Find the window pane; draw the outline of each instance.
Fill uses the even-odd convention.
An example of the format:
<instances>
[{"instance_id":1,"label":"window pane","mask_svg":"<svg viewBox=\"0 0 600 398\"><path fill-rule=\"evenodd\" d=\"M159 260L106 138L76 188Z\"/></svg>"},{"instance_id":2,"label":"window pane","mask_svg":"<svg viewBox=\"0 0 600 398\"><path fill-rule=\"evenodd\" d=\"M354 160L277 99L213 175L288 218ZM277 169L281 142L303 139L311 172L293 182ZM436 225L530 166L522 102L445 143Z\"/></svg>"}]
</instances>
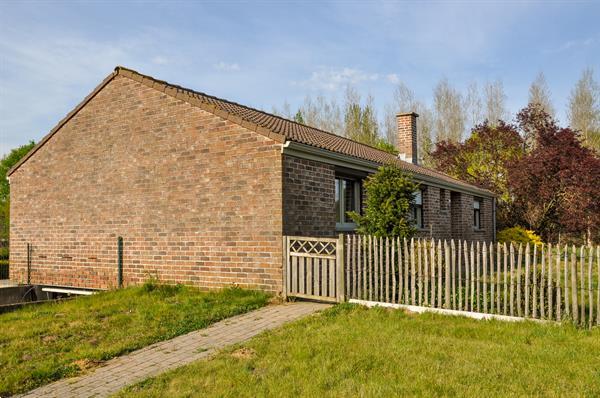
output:
<instances>
[{"instance_id":1,"label":"window pane","mask_svg":"<svg viewBox=\"0 0 600 398\"><path fill-rule=\"evenodd\" d=\"M355 190L355 186L354 181L348 180L343 180L344 186L344 218L345 218L344 222L351 222L352 220L347 216L346 212L352 211L356 211Z\"/></svg>"},{"instance_id":2,"label":"window pane","mask_svg":"<svg viewBox=\"0 0 600 398\"><path fill-rule=\"evenodd\" d=\"M418 207L417 209L416 218L416 223L417 227L421 228L423 227L422 212L422 207Z\"/></svg>"},{"instance_id":3,"label":"window pane","mask_svg":"<svg viewBox=\"0 0 600 398\"><path fill-rule=\"evenodd\" d=\"M475 199L473 203L474 209L480 209L480 203L478 199Z\"/></svg>"},{"instance_id":4,"label":"window pane","mask_svg":"<svg viewBox=\"0 0 600 398\"><path fill-rule=\"evenodd\" d=\"M336 178L335 181L335 206L336 222L341 222L340 217L341 196L340 187L340 180Z\"/></svg>"},{"instance_id":5,"label":"window pane","mask_svg":"<svg viewBox=\"0 0 600 398\"><path fill-rule=\"evenodd\" d=\"M415 193L415 204L418 205L422 205L422 194L420 190Z\"/></svg>"}]
</instances>

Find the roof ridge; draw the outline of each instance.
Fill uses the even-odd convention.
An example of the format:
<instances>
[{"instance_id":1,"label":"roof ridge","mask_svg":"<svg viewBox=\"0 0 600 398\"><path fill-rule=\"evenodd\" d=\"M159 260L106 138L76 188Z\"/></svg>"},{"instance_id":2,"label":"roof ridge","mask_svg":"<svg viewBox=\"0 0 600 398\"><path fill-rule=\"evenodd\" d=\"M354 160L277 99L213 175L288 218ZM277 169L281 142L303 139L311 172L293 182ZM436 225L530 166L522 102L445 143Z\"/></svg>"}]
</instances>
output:
<instances>
[{"instance_id":1,"label":"roof ridge","mask_svg":"<svg viewBox=\"0 0 600 398\"><path fill-rule=\"evenodd\" d=\"M338 134L316 127L295 121L291 119L249 106L199 91L176 84L170 83L167 81L155 78L152 76L144 74L132 69L120 65L115 67L115 71L117 74L121 70L136 74L142 77L150 79L160 84L168 85L168 86L190 92L194 94L199 95L227 103L261 113L267 116L274 117L283 121L289 122L299 126L306 127L329 135L341 139L368 147L388 155L396 156L392 154L374 146L360 142Z\"/></svg>"}]
</instances>

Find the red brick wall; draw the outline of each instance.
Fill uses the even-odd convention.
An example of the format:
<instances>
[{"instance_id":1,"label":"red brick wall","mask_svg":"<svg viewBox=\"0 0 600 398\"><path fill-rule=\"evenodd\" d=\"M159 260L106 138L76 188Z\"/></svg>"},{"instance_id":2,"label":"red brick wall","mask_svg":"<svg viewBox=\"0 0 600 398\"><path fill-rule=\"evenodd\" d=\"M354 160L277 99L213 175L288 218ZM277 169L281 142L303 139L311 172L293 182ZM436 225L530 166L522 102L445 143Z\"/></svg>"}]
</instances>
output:
<instances>
[{"instance_id":1,"label":"red brick wall","mask_svg":"<svg viewBox=\"0 0 600 398\"><path fill-rule=\"evenodd\" d=\"M482 229L477 230L473 228L473 205L474 195L460 192L451 191L427 185L424 189L423 201L424 217L424 228L416 234L421 237L433 237L437 239L457 239L471 241L493 241L493 202L491 198L483 198L483 204L481 212Z\"/></svg>"},{"instance_id":2,"label":"red brick wall","mask_svg":"<svg viewBox=\"0 0 600 398\"><path fill-rule=\"evenodd\" d=\"M282 174L281 145L270 139L122 76L117 76L35 154L11 176L11 278L21 282L26 281L26 243L33 245L31 282L105 289L117 284L117 236L124 237L124 280L126 284L141 283L151 275L165 281L191 284L206 288L214 288L233 284L275 291L281 291Z\"/></svg>"},{"instance_id":3,"label":"red brick wall","mask_svg":"<svg viewBox=\"0 0 600 398\"><path fill-rule=\"evenodd\" d=\"M283 193L283 229L285 235L325 237L336 235L335 226L335 170L334 166L312 160L300 159L295 157L284 155L283 164L284 170Z\"/></svg>"}]
</instances>

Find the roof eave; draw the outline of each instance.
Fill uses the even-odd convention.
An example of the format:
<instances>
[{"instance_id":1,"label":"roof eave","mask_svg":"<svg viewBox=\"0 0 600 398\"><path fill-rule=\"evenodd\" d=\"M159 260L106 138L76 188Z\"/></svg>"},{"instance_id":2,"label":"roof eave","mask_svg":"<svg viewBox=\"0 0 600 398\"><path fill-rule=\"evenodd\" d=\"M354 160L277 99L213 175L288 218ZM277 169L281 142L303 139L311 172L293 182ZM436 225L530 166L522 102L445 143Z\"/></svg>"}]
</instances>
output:
<instances>
[{"instance_id":1,"label":"roof eave","mask_svg":"<svg viewBox=\"0 0 600 398\"><path fill-rule=\"evenodd\" d=\"M318 161L336 166L344 167L367 172L375 172L383 164L362 159L336 152L293 141L287 141L282 148L282 153L288 155L305 159ZM440 188L453 190L491 198L496 196L493 192L478 188L474 186L468 186L460 184L456 184L413 171L407 171L415 176L415 179L419 182Z\"/></svg>"}]
</instances>

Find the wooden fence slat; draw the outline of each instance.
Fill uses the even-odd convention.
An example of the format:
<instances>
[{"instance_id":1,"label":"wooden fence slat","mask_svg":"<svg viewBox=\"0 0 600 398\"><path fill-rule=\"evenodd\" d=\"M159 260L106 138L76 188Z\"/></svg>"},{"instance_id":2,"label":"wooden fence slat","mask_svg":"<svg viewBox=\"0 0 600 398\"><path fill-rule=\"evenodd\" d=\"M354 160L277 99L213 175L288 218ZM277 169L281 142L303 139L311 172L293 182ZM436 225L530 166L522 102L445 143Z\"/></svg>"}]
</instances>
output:
<instances>
[{"instance_id":1,"label":"wooden fence slat","mask_svg":"<svg viewBox=\"0 0 600 398\"><path fill-rule=\"evenodd\" d=\"M368 245L369 243L368 252L368 262L366 266L367 269L369 273L368 277L369 289L369 300L373 301L373 279L374 267L372 265L373 239L371 235L368 238Z\"/></svg>"},{"instance_id":2,"label":"wooden fence slat","mask_svg":"<svg viewBox=\"0 0 600 398\"><path fill-rule=\"evenodd\" d=\"M553 301L552 278L552 245L550 244L548 245L547 260L547 276L548 280L547 285L547 292L546 290L548 304L547 309L547 319L553 319ZM560 246L556 244L556 249L559 256L560 256ZM557 279L560 279L560 274L558 274Z\"/></svg>"},{"instance_id":3,"label":"wooden fence slat","mask_svg":"<svg viewBox=\"0 0 600 398\"><path fill-rule=\"evenodd\" d=\"M397 297L398 303L402 303L403 281L403 259L402 244L400 239L399 236L396 240L396 243L398 255L397 262L398 260L398 292Z\"/></svg>"},{"instance_id":4,"label":"wooden fence slat","mask_svg":"<svg viewBox=\"0 0 600 398\"><path fill-rule=\"evenodd\" d=\"M468 245L466 241L464 241L463 248L465 264L465 277L466 275L465 282L465 310L468 311L472 310L471 305L471 264L469 260L469 252Z\"/></svg>"},{"instance_id":5,"label":"wooden fence slat","mask_svg":"<svg viewBox=\"0 0 600 398\"><path fill-rule=\"evenodd\" d=\"M579 303L580 313L580 324L585 326L585 275L584 271L585 265L585 253L583 244L580 248L580 299Z\"/></svg>"},{"instance_id":6,"label":"wooden fence slat","mask_svg":"<svg viewBox=\"0 0 600 398\"><path fill-rule=\"evenodd\" d=\"M348 262L349 266L347 269L347 274L346 291L347 289L346 297L356 297L356 255L355 250L357 249L354 240L356 235L347 235L346 237L347 247L346 254L348 257ZM336 266L345 266L345 264L341 265L339 264Z\"/></svg>"},{"instance_id":7,"label":"wooden fence slat","mask_svg":"<svg viewBox=\"0 0 600 398\"><path fill-rule=\"evenodd\" d=\"M464 309L462 300L463 296L462 279L463 278L462 273L462 241L458 240L457 266L458 274L458 305L457 309Z\"/></svg>"},{"instance_id":8,"label":"wooden fence slat","mask_svg":"<svg viewBox=\"0 0 600 398\"><path fill-rule=\"evenodd\" d=\"M319 260L316 258L308 258L307 257L308 263L305 267L306 275L306 294L310 295L314 295L313 286L313 262L317 262Z\"/></svg>"},{"instance_id":9,"label":"wooden fence slat","mask_svg":"<svg viewBox=\"0 0 600 398\"><path fill-rule=\"evenodd\" d=\"M298 261L299 257L293 257L291 258L292 266L292 274L291 272L292 280L292 292L297 293L298 293Z\"/></svg>"},{"instance_id":10,"label":"wooden fence slat","mask_svg":"<svg viewBox=\"0 0 600 398\"><path fill-rule=\"evenodd\" d=\"M573 319L576 324L578 323L578 308L577 285L577 270L576 249L574 245L572 245L571 260L571 281L572 301L572 315Z\"/></svg>"},{"instance_id":11,"label":"wooden fence slat","mask_svg":"<svg viewBox=\"0 0 600 398\"><path fill-rule=\"evenodd\" d=\"M523 250L522 243L519 243L517 259L517 273L516 277L517 281L517 297L516 299L517 313L519 317L522 316L522 304L521 306L522 298L521 286L522 266L522 258Z\"/></svg>"},{"instance_id":12,"label":"wooden fence slat","mask_svg":"<svg viewBox=\"0 0 600 398\"><path fill-rule=\"evenodd\" d=\"M478 241L476 242L475 263L475 267L476 298L476 311L480 313L480 301L481 293L480 295L481 275L480 252L480 242Z\"/></svg>"},{"instance_id":13,"label":"wooden fence slat","mask_svg":"<svg viewBox=\"0 0 600 398\"><path fill-rule=\"evenodd\" d=\"M436 257L435 240L431 238L430 243L430 265L431 273L430 271L431 291L430 304L432 307L436 307L436 293L437 289L436 284Z\"/></svg>"},{"instance_id":14,"label":"wooden fence slat","mask_svg":"<svg viewBox=\"0 0 600 398\"><path fill-rule=\"evenodd\" d=\"M556 250L557 250L556 273L556 320L559 321L562 319L561 307L562 303L561 292L561 273L560 262L561 258L560 253L560 246L557 245ZM565 268L566 266L566 259L565 261Z\"/></svg>"},{"instance_id":15,"label":"wooden fence slat","mask_svg":"<svg viewBox=\"0 0 600 398\"><path fill-rule=\"evenodd\" d=\"M589 309L588 324L591 329L593 322L593 308L594 306L593 301L592 280L593 256L594 252L592 246L589 246L589 250L588 257L589 257L588 264L588 293ZM600 286L600 280L599 278L598 283ZM599 277L600 278L600 274Z\"/></svg>"},{"instance_id":16,"label":"wooden fence slat","mask_svg":"<svg viewBox=\"0 0 600 398\"><path fill-rule=\"evenodd\" d=\"M532 317L537 319L537 244L533 243L533 250L532 271L533 287L532 308Z\"/></svg>"},{"instance_id":17,"label":"wooden fence slat","mask_svg":"<svg viewBox=\"0 0 600 398\"><path fill-rule=\"evenodd\" d=\"M530 278L529 280L530 274L530 247L527 241L525 251L525 317L529 317L530 315L529 301L530 293Z\"/></svg>"},{"instance_id":18,"label":"wooden fence slat","mask_svg":"<svg viewBox=\"0 0 600 398\"><path fill-rule=\"evenodd\" d=\"M493 242L489 242L489 256L490 278L490 304L491 308L490 313L495 313L495 273L496 271L494 261L494 253L493 255L494 246Z\"/></svg>"},{"instance_id":19,"label":"wooden fence slat","mask_svg":"<svg viewBox=\"0 0 600 398\"><path fill-rule=\"evenodd\" d=\"M541 258L541 268L540 291L540 316L542 319L546 319L545 312L546 314L545 307L545 299L544 295L545 283L545 266L546 260L545 245L542 245ZM548 245L548 251L550 248Z\"/></svg>"},{"instance_id":20,"label":"wooden fence slat","mask_svg":"<svg viewBox=\"0 0 600 398\"><path fill-rule=\"evenodd\" d=\"M503 245L504 259L503 257L504 271L504 300L503 311L504 315L508 315L508 259L508 252L506 243L504 243Z\"/></svg>"},{"instance_id":21,"label":"wooden fence slat","mask_svg":"<svg viewBox=\"0 0 600 398\"><path fill-rule=\"evenodd\" d=\"M498 243L496 249L497 247L496 260L496 273L497 291L496 295L497 303L497 313L500 314L501 312L501 283L502 267L501 263L502 253L502 247L500 243Z\"/></svg>"},{"instance_id":22,"label":"wooden fence slat","mask_svg":"<svg viewBox=\"0 0 600 398\"><path fill-rule=\"evenodd\" d=\"M409 277L410 257L410 253L408 249L408 243L406 238L404 238L404 303L407 304L410 302L409 291Z\"/></svg>"},{"instance_id":23,"label":"wooden fence slat","mask_svg":"<svg viewBox=\"0 0 600 398\"><path fill-rule=\"evenodd\" d=\"M424 283L424 305L429 307L430 300L429 298L430 294L429 287L430 283L429 278L430 278L429 265L429 241L425 238L423 248L423 258L424 262L423 265L424 277L423 275Z\"/></svg>"},{"instance_id":24,"label":"wooden fence slat","mask_svg":"<svg viewBox=\"0 0 600 398\"><path fill-rule=\"evenodd\" d=\"M445 270L445 300L444 307L449 310L450 307L450 291L451 293L450 286L450 256L448 242L444 239L444 258L445 262L444 266Z\"/></svg>"},{"instance_id":25,"label":"wooden fence slat","mask_svg":"<svg viewBox=\"0 0 600 398\"><path fill-rule=\"evenodd\" d=\"M389 239L390 238L386 237L385 244L385 253L386 257L385 262L386 263L385 270L386 268L385 280L386 302L390 303L390 282L391 278L390 271L390 244Z\"/></svg>"},{"instance_id":26,"label":"wooden fence slat","mask_svg":"<svg viewBox=\"0 0 600 398\"><path fill-rule=\"evenodd\" d=\"M382 301L384 300L384 265L383 246L383 242L384 242L382 237L380 237L379 240L379 278L380 276L379 285L379 300Z\"/></svg>"},{"instance_id":27,"label":"wooden fence slat","mask_svg":"<svg viewBox=\"0 0 600 398\"><path fill-rule=\"evenodd\" d=\"M514 278L515 258L514 247L512 243L510 245L510 315L514 317L514 285L515 283Z\"/></svg>"},{"instance_id":28,"label":"wooden fence slat","mask_svg":"<svg viewBox=\"0 0 600 398\"><path fill-rule=\"evenodd\" d=\"M423 285L422 274L423 276L422 267L422 240L418 238L416 247L417 253L417 301L419 306L423 306L423 295L422 293Z\"/></svg>"},{"instance_id":29,"label":"wooden fence slat","mask_svg":"<svg viewBox=\"0 0 600 398\"><path fill-rule=\"evenodd\" d=\"M596 246L597 260L597 268L598 272L596 276L597 278L597 299L596 303L597 315L596 325L600 325L600 246ZM593 252L591 255L593 256Z\"/></svg>"},{"instance_id":30,"label":"wooden fence slat","mask_svg":"<svg viewBox=\"0 0 600 398\"><path fill-rule=\"evenodd\" d=\"M488 272L487 269L488 265L487 246L484 240L482 247L482 254L483 276L483 312L488 314L488 309L487 282L488 284L487 277Z\"/></svg>"},{"instance_id":31,"label":"wooden fence slat","mask_svg":"<svg viewBox=\"0 0 600 398\"><path fill-rule=\"evenodd\" d=\"M366 245L365 247L366 242L363 237L359 236L359 261L362 261L358 271L362 273L362 278L358 278L362 280L359 291L360 291L359 296L364 299L367 297L366 292L367 277L366 270Z\"/></svg>"},{"instance_id":32,"label":"wooden fence slat","mask_svg":"<svg viewBox=\"0 0 600 398\"><path fill-rule=\"evenodd\" d=\"M392 286L392 296L391 294L392 303L396 303L396 282L397 284L396 275L396 266L395 262L396 252L396 244L395 246L396 239L392 237L391 242L391 264Z\"/></svg>"},{"instance_id":33,"label":"wooden fence slat","mask_svg":"<svg viewBox=\"0 0 600 398\"><path fill-rule=\"evenodd\" d=\"M416 306L416 273L415 250L415 245L414 238L411 238L410 249L411 274L410 282L411 298L411 304Z\"/></svg>"},{"instance_id":34,"label":"wooden fence slat","mask_svg":"<svg viewBox=\"0 0 600 398\"><path fill-rule=\"evenodd\" d=\"M376 301L381 301L381 295L380 274L379 251L379 238L374 236L373 251L374 261L373 265L374 271L374 296Z\"/></svg>"},{"instance_id":35,"label":"wooden fence slat","mask_svg":"<svg viewBox=\"0 0 600 398\"><path fill-rule=\"evenodd\" d=\"M438 308L442 308L443 303L442 302L443 297L442 290L442 263L443 259L442 254L442 247L441 240L438 239L437 252L437 262L438 268L437 266L438 282L437 280L438 290L437 294L438 298L438 302L437 304Z\"/></svg>"},{"instance_id":36,"label":"wooden fence slat","mask_svg":"<svg viewBox=\"0 0 600 398\"><path fill-rule=\"evenodd\" d=\"M450 248L451 246L451 266L450 266L452 286L452 309L457 309L457 305L456 284L456 248L454 240L452 238Z\"/></svg>"},{"instance_id":37,"label":"wooden fence slat","mask_svg":"<svg viewBox=\"0 0 600 398\"><path fill-rule=\"evenodd\" d=\"M571 310L569 302L570 300L569 292L570 292L568 275L569 267L568 248L565 244L564 249L564 311L565 317L569 318ZM560 256L560 248L557 244L557 252ZM556 319L559 320L561 319Z\"/></svg>"}]
</instances>

